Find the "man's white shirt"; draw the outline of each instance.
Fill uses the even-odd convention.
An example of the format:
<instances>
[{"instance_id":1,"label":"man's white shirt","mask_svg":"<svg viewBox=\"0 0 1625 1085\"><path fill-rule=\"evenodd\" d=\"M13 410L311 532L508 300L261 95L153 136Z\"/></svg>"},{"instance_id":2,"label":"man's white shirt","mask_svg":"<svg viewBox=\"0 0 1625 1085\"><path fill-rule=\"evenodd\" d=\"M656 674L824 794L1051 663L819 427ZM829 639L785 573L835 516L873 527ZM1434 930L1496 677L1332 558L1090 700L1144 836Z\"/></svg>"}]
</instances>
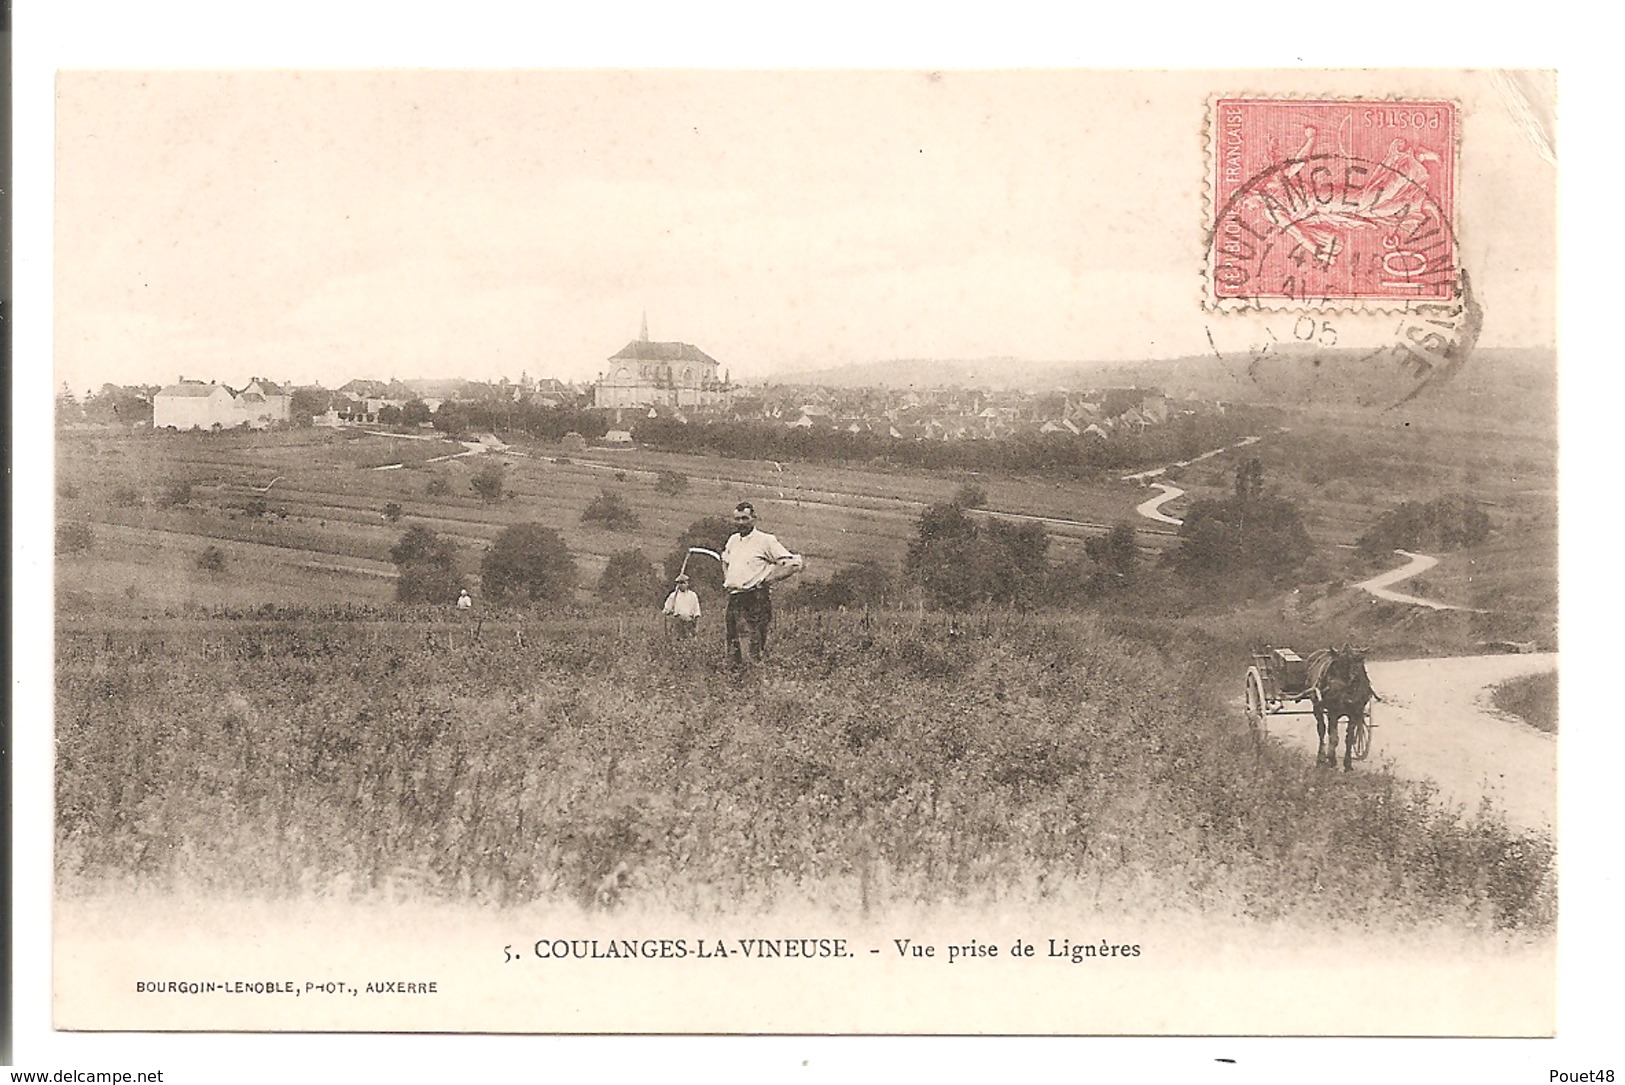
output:
<instances>
[{"instance_id":1,"label":"man's white shirt","mask_svg":"<svg viewBox=\"0 0 1625 1085\"><path fill-rule=\"evenodd\" d=\"M799 567L800 559L781 544L776 537L757 528L747 536L732 535L725 546L722 555L725 570L724 587L729 592L745 591L759 586L774 568L787 559L792 559Z\"/></svg>"}]
</instances>

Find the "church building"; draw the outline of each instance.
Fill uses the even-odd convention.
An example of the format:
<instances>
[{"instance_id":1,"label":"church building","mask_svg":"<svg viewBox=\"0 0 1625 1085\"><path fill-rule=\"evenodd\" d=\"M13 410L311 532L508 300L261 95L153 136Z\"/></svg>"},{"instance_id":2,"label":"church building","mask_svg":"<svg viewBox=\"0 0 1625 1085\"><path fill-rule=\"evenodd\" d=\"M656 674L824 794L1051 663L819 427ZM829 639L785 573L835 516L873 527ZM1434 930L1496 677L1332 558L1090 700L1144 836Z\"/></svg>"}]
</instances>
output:
<instances>
[{"instance_id":1,"label":"church building","mask_svg":"<svg viewBox=\"0 0 1625 1085\"><path fill-rule=\"evenodd\" d=\"M732 390L726 374L719 375L717 361L691 344L679 342L657 342L649 340L646 315L638 337L608 359L609 367L595 383L595 405L601 408L664 406L673 407L725 407L730 403Z\"/></svg>"}]
</instances>

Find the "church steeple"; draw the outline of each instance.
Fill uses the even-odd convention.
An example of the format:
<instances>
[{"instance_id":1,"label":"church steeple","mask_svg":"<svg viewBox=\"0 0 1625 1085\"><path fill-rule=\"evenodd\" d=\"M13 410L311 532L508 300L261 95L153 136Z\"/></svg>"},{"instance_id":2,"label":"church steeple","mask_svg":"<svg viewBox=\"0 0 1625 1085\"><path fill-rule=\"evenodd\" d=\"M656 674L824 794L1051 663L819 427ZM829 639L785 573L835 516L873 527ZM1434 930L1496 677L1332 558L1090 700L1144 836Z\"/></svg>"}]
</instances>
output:
<instances>
[{"instance_id":1,"label":"church steeple","mask_svg":"<svg viewBox=\"0 0 1625 1085\"><path fill-rule=\"evenodd\" d=\"M639 338L640 342L649 342L649 335L647 321L647 313L645 308L642 315Z\"/></svg>"}]
</instances>

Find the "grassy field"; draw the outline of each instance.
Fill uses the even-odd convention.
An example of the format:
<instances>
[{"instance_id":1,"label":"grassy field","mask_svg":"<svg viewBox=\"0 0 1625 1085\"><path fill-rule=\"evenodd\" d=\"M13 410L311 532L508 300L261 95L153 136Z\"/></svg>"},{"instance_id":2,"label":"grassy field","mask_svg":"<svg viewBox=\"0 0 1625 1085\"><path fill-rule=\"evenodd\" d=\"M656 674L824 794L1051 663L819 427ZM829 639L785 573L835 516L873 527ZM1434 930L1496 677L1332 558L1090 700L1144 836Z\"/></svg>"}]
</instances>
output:
<instances>
[{"instance_id":1,"label":"grassy field","mask_svg":"<svg viewBox=\"0 0 1625 1085\"><path fill-rule=\"evenodd\" d=\"M784 616L770 665L737 675L722 665L715 637L669 642L652 619L529 617L471 627L415 610L346 621L318 613L275 620L171 620L114 631L96 623L64 623L58 642L58 863L65 890L131 879L173 891L360 898L400 892L508 904L573 901L589 909L633 902L690 916L804 905L880 915L893 906L1062 904L1148 916L1168 911L1398 929L1418 923L1548 930L1555 902L1551 843L1434 807L1427 792L1380 773L1332 774L1251 736L1240 714L1194 679L1204 665L1163 651L1140 631L1099 618L984 615L954 623L933 614Z\"/></svg>"},{"instance_id":2,"label":"grassy field","mask_svg":"<svg viewBox=\"0 0 1625 1085\"><path fill-rule=\"evenodd\" d=\"M1512 715L1545 732L1554 733L1558 731L1559 682L1557 672L1550 672L1510 680L1495 687L1490 698L1497 709Z\"/></svg>"},{"instance_id":3,"label":"grassy field","mask_svg":"<svg viewBox=\"0 0 1625 1085\"><path fill-rule=\"evenodd\" d=\"M555 448L524 447L469 457L453 442L412 440L354 432L307 431L284 434L70 436L58 444L58 519L89 524L99 543L83 555L66 555L59 569L63 605L130 604L127 592L163 554L170 568L184 571L187 555L217 544L228 556L227 575L139 595L150 606L208 601L230 605L249 584L275 601L291 567L325 575L319 600L294 587L300 601L381 602L379 578L392 572L387 553L407 523L423 523L459 545L463 578L476 586L479 557L503 525L537 521L562 531L581 568L584 587L594 583L612 553L637 545L656 561L671 550L682 531L699 518L725 514L739 499L757 502L764 525L803 553L821 576L861 559L899 562L925 504L947 500L970 476L958 477L605 451L568 455ZM1080 555L1083 540L1130 516L1145 492L1135 485L976 478L998 512L1081 522L1047 524L1056 556ZM640 519L635 528L618 532L581 523L586 504L606 488L622 495ZM495 505L481 502L469 487L473 472L491 463L504 464L506 497ZM655 486L663 471L676 471L690 480L685 492L670 496ZM1145 522L1142 544L1154 551L1173 541L1167 531ZM190 500L171 505L167 498L176 483L190 483ZM390 503L401 506L398 523L384 517ZM430 496L432 479L442 480L446 492Z\"/></svg>"}]
</instances>

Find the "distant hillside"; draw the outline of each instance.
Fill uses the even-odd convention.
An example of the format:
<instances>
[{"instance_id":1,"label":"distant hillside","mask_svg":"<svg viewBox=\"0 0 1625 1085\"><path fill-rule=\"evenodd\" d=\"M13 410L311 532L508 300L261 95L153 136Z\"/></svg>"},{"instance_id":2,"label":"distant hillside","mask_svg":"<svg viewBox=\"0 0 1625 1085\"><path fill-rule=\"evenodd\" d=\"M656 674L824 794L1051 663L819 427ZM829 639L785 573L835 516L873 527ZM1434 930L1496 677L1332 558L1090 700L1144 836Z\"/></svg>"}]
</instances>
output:
<instances>
[{"instance_id":1,"label":"distant hillside","mask_svg":"<svg viewBox=\"0 0 1625 1085\"><path fill-rule=\"evenodd\" d=\"M1296 353L1282 351L1262 360L1209 354L1168 359L1122 362L1080 361L1030 361L1012 358L964 359L900 359L775 374L772 383L817 385L834 388L878 387L895 389L960 387L1000 390L1102 389L1116 387L1156 387L1173 396L1290 405L1387 406L1409 389L1409 379L1396 361L1387 355L1374 360L1364 351L1306 350ZM1439 406L1482 410L1490 402L1503 412L1539 415L1550 407L1555 420L1556 356L1551 350L1496 348L1476 350L1453 379L1427 391L1423 399Z\"/></svg>"},{"instance_id":2,"label":"distant hillside","mask_svg":"<svg viewBox=\"0 0 1625 1085\"><path fill-rule=\"evenodd\" d=\"M1054 388L1065 383L1063 375L1093 368L1094 362L1034 362L1013 358L987 358L983 359L899 359L848 364L832 368L776 373L770 379L772 383L816 385L833 388L881 387L894 389L963 387L1001 390Z\"/></svg>"}]
</instances>

